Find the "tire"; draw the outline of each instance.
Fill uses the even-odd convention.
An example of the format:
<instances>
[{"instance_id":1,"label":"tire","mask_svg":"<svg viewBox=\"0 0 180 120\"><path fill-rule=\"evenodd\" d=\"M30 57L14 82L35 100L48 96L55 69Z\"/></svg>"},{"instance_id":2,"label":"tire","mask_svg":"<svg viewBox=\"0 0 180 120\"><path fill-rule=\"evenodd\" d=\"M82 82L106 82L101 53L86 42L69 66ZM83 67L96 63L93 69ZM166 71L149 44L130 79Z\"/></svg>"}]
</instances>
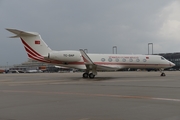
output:
<instances>
[{"instance_id":1,"label":"tire","mask_svg":"<svg viewBox=\"0 0 180 120\"><path fill-rule=\"evenodd\" d=\"M83 78L88 78L88 73L83 73Z\"/></svg>"},{"instance_id":2,"label":"tire","mask_svg":"<svg viewBox=\"0 0 180 120\"><path fill-rule=\"evenodd\" d=\"M166 76L165 73L162 73L161 76Z\"/></svg>"},{"instance_id":3,"label":"tire","mask_svg":"<svg viewBox=\"0 0 180 120\"><path fill-rule=\"evenodd\" d=\"M96 76L92 73L90 73L89 76L90 79L92 79Z\"/></svg>"}]
</instances>

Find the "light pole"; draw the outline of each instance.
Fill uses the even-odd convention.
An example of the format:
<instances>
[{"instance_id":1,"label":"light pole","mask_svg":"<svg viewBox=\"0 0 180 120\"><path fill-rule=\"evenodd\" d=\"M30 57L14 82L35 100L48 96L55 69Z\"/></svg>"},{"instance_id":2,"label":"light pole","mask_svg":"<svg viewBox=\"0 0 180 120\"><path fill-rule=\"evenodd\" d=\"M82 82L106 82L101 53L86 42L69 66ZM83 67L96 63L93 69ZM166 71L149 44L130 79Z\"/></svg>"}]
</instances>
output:
<instances>
[{"instance_id":1,"label":"light pole","mask_svg":"<svg viewBox=\"0 0 180 120\"><path fill-rule=\"evenodd\" d=\"M117 46L113 46L112 51L113 51L113 54L117 54ZM114 52L114 50L116 51ZM116 53L115 53L116 52Z\"/></svg>"},{"instance_id":2,"label":"light pole","mask_svg":"<svg viewBox=\"0 0 180 120\"><path fill-rule=\"evenodd\" d=\"M148 43L148 56L149 54L149 45L151 45L152 47L152 53L153 55L153 43Z\"/></svg>"},{"instance_id":3,"label":"light pole","mask_svg":"<svg viewBox=\"0 0 180 120\"><path fill-rule=\"evenodd\" d=\"M6 66L6 71L8 68L8 62L5 63L7 63Z\"/></svg>"}]
</instances>

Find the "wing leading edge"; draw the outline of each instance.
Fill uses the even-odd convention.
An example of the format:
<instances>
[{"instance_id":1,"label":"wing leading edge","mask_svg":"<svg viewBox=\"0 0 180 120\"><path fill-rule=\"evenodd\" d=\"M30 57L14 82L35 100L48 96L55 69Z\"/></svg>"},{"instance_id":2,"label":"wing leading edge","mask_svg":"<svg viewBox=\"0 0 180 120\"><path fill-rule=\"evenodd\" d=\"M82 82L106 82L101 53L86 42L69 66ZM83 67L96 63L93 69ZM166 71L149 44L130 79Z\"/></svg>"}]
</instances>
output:
<instances>
[{"instance_id":1,"label":"wing leading edge","mask_svg":"<svg viewBox=\"0 0 180 120\"><path fill-rule=\"evenodd\" d=\"M94 68L97 70L116 70L120 69L119 66L115 66L105 65L100 65L93 62L90 58L85 52L84 50L80 49L80 53L81 53L83 59L87 69L91 69L89 68L93 69Z\"/></svg>"}]
</instances>

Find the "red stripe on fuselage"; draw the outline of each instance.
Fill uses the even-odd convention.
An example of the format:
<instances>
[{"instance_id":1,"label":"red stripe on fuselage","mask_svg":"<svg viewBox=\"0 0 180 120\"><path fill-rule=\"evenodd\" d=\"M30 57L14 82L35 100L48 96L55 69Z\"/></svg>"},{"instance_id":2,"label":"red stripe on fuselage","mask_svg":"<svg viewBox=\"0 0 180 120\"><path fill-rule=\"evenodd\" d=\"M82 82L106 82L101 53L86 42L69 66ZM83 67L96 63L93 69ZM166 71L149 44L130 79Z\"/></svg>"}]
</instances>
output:
<instances>
[{"instance_id":1,"label":"red stripe on fuselage","mask_svg":"<svg viewBox=\"0 0 180 120\"><path fill-rule=\"evenodd\" d=\"M137 64L139 63L117 63L103 62L94 62L95 64L100 65L155 65L159 66L164 65L165 66L169 66L169 64L148 64L144 63L146 64L141 63Z\"/></svg>"}]
</instances>

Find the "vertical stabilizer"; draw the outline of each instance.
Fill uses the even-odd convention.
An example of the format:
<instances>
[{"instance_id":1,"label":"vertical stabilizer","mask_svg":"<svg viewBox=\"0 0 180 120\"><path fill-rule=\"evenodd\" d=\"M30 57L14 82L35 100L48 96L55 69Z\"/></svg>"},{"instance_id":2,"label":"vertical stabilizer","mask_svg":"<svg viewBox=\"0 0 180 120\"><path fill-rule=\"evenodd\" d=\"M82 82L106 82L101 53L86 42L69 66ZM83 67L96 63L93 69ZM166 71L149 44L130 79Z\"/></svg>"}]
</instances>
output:
<instances>
[{"instance_id":1,"label":"vertical stabilizer","mask_svg":"<svg viewBox=\"0 0 180 120\"><path fill-rule=\"evenodd\" d=\"M44 58L42 57L48 55L48 53L52 51L42 39L40 35L38 33L32 32L21 31L16 29L5 29L8 30L8 31L13 33L16 35L9 38L14 38L19 37L21 40L27 53L30 58L38 60L43 60Z\"/></svg>"}]
</instances>

